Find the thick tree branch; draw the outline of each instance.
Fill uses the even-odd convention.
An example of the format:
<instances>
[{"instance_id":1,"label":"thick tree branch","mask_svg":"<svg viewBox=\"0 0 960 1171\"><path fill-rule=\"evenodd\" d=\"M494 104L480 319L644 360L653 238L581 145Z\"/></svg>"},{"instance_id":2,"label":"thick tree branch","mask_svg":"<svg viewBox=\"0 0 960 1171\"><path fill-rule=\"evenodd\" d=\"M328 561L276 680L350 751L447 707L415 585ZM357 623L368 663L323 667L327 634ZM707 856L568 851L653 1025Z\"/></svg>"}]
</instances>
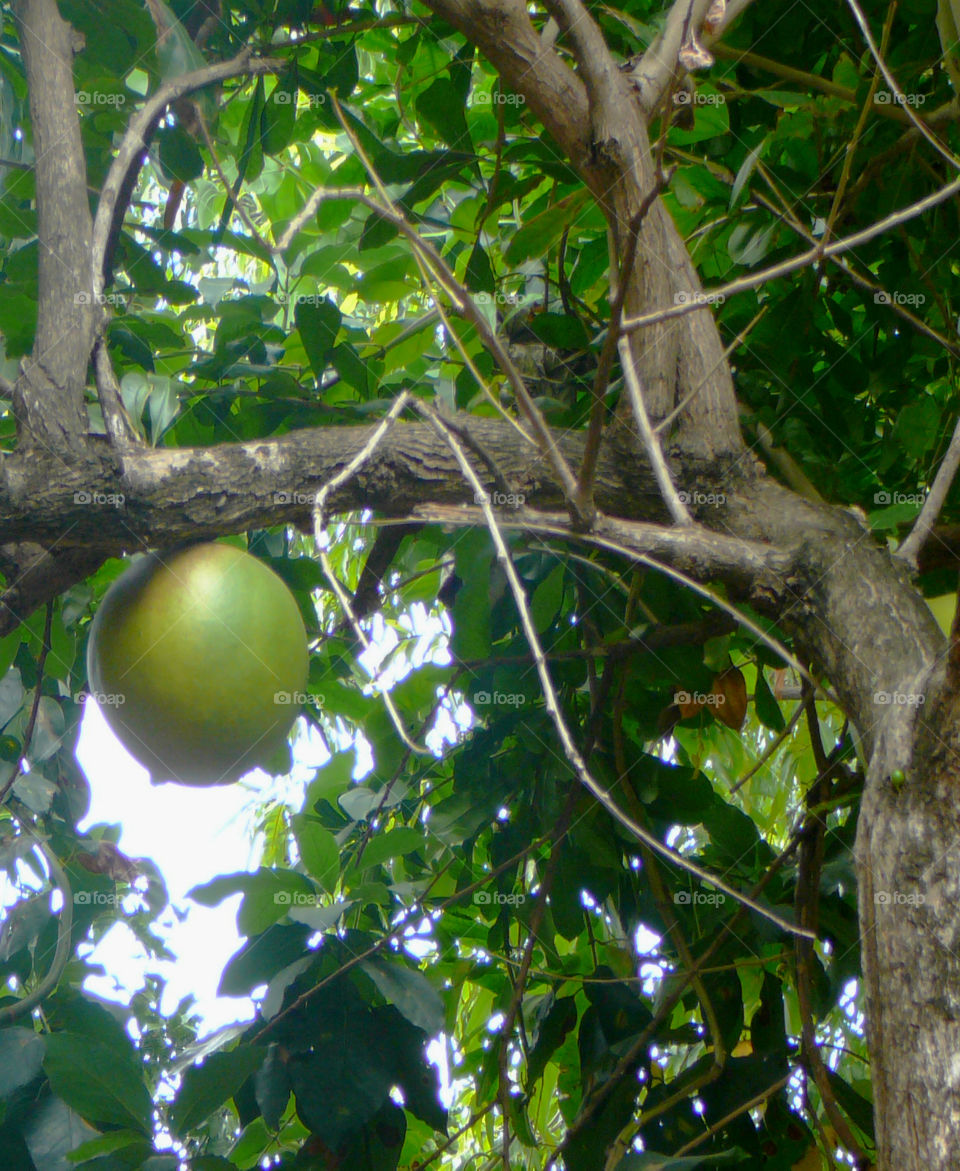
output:
<instances>
[{"instance_id":1,"label":"thick tree branch","mask_svg":"<svg viewBox=\"0 0 960 1171\"><path fill-rule=\"evenodd\" d=\"M642 115L629 82L623 73L604 82L618 93L614 121L593 125L586 86L534 28L522 0L429 0L429 5L479 47L509 87L522 95L563 155L572 162L605 213L614 235L614 249L623 256L633 219L653 185L653 168ZM630 345L647 395L647 410L656 424L686 398L670 438L693 452L721 454L743 450L728 365L723 359L723 345L709 309L698 301L695 312L680 330L656 328L644 333L641 344ZM659 199L643 220L637 243L637 263L632 287L623 308L630 317L641 316L640 307L673 302L679 296L695 295L701 286L684 243ZM630 429L629 413L621 422Z\"/></svg>"},{"instance_id":2,"label":"thick tree branch","mask_svg":"<svg viewBox=\"0 0 960 1171\"><path fill-rule=\"evenodd\" d=\"M86 187L86 166L74 96L72 30L60 16L55 0L21 0L14 6L29 90L31 122L36 160L36 185L45 196L38 200L39 280L37 329L31 358L23 361L13 400L21 447L65 456L80 445L88 427L84 398L85 374L94 331L96 307L92 299L89 268L91 223Z\"/></svg>"}]
</instances>

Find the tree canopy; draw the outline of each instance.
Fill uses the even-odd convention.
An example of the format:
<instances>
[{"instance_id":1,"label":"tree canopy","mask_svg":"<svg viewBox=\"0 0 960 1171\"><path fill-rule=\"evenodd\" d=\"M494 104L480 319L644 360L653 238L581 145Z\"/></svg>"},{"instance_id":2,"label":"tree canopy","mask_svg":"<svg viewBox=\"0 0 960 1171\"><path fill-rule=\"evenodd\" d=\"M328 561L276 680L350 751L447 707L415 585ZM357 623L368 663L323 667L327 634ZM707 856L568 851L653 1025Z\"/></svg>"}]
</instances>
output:
<instances>
[{"instance_id":1,"label":"tree canopy","mask_svg":"<svg viewBox=\"0 0 960 1171\"><path fill-rule=\"evenodd\" d=\"M959 655L924 599L957 594L960 489L955 485L958 341L958 16L949 0L750 4L750 0L543 0L19 0L0 6L0 858L10 898L0 923L0 1165L7 1171L562 1169L932 1167L960 1158L955 1077L960 881L955 873ZM221 975L222 994L256 997L256 1020L202 1039L189 1001L165 1017L155 979L125 1007L87 992L89 945L121 921L159 957L164 875L119 851L120 825L82 831L90 787L74 756L87 687L85 656L93 614L132 554L218 538L244 546L292 589L312 644L302 721L331 751L294 806L259 781L259 866L194 890L205 906L239 893L242 946ZM427 1048L438 1036L447 1050L448 1093ZM356 742L369 745L373 766L360 776Z\"/></svg>"}]
</instances>

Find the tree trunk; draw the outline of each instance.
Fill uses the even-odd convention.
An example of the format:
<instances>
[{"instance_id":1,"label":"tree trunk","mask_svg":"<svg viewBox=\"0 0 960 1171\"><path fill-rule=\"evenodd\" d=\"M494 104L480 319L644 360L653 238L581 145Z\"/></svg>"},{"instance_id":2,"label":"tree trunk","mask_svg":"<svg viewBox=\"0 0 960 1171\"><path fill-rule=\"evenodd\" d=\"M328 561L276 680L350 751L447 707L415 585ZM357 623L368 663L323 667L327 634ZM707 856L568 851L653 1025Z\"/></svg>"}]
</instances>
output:
<instances>
[{"instance_id":1,"label":"tree trunk","mask_svg":"<svg viewBox=\"0 0 960 1171\"><path fill-rule=\"evenodd\" d=\"M960 802L960 704L945 686L942 667L927 683L922 675L884 707L858 826L857 846L862 949L879 1168L894 1171L917 1171L960 1167Z\"/></svg>"}]
</instances>

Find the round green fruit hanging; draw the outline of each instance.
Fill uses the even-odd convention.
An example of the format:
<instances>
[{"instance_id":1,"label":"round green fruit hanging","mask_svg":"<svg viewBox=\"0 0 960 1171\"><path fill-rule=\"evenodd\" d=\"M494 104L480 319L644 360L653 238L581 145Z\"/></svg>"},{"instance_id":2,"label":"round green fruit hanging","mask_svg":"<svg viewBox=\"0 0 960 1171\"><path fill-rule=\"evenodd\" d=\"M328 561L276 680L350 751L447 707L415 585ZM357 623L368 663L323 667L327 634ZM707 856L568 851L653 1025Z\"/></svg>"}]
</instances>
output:
<instances>
[{"instance_id":1,"label":"round green fruit hanging","mask_svg":"<svg viewBox=\"0 0 960 1171\"><path fill-rule=\"evenodd\" d=\"M216 542L185 547L164 555L150 554L133 564L109 589L94 618L88 646L88 682L111 728L129 752L151 772L154 782L172 780L189 785L214 785L232 782L258 765L264 765L284 746L306 686L308 667L307 636L297 604L284 582L260 560L236 547Z\"/></svg>"}]
</instances>

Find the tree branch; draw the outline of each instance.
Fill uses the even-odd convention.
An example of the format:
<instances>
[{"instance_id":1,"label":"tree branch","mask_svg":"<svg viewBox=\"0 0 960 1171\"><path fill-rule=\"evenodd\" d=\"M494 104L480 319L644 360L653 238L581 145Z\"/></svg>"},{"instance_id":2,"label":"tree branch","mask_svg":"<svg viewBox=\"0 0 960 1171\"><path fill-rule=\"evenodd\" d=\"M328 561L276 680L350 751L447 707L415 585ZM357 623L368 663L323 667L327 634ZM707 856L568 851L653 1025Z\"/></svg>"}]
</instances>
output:
<instances>
[{"instance_id":1,"label":"tree branch","mask_svg":"<svg viewBox=\"0 0 960 1171\"><path fill-rule=\"evenodd\" d=\"M162 84L131 119L102 188L93 226L92 247L92 276L94 300L98 300L102 292L104 259L118 203L127 175L148 143L150 127L166 107L176 100L216 82L240 75L257 75L274 73L283 68L286 62L271 58L251 59L251 49L245 49L235 57L182 75Z\"/></svg>"},{"instance_id":2,"label":"tree branch","mask_svg":"<svg viewBox=\"0 0 960 1171\"><path fill-rule=\"evenodd\" d=\"M805 267L817 261L843 253L871 240L945 202L960 191L960 176L939 190L897 211L854 234L822 247L818 246L806 252L756 273L708 290L701 296L693 295L672 306L624 320L622 327L624 333L702 310L706 301L729 297L746 290L759 287L773 280Z\"/></svg>"},{"instance_id":3,"label":"tree branch","mask_svg":"<svg viewBox=\"0 0 960 1171\"><path fill-rule=\"evenodd\" d=\"M37 208L39 248L37 328L31 358L23 360L13 399L20 447L65 455L78 448L89 427L83 398L86 367L94 332L97 306L90 296L90 261L91 223L86 186L86 165L74 95L72 30L60 16L55 0L20 0L14 7L27 79L36 164Z\"/></svg>"}]
</instances>

